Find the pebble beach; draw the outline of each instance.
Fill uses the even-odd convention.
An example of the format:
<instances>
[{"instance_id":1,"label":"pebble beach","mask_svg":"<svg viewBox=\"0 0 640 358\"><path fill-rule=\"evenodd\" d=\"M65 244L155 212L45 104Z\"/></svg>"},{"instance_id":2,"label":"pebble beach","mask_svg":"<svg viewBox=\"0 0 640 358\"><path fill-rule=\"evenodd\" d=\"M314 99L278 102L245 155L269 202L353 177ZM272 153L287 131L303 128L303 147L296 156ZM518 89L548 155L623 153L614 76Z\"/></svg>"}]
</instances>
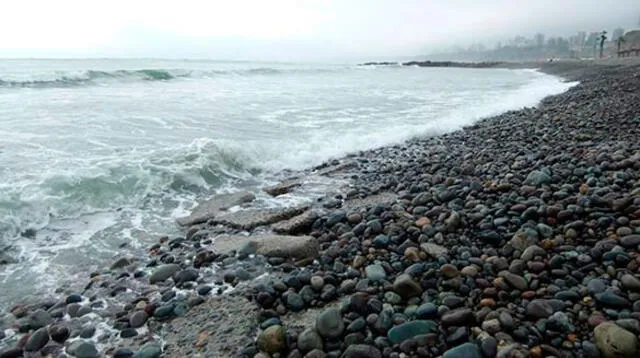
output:
<instances>
[{"instance_id":1,"label":"pebble beach","mask_svg":"<svg viewBox=\"0 0 640 358\"><path fill-rule=\"evenodd\" d=\"M283 357L292 358L469 357L562 357L617 358L637 356L640 351L640 61L630 59L626 61L523 64L577 83L565 93L545 98L537 107L508 112L441 136L416 138L402 144L356 153L301 172L292 172L286 181L263 190L275 197L301 190L317 176L335 181L336 187L309 205L272 209L254 208L255 194L244 192L214 196L177 222L185 234L179 237L160 237L143 258L124 253L109 267L87 274L86 281L58 289L55 296L23 302L0 314L0 357L139 357Z\"/></svg>"}]
</instances>

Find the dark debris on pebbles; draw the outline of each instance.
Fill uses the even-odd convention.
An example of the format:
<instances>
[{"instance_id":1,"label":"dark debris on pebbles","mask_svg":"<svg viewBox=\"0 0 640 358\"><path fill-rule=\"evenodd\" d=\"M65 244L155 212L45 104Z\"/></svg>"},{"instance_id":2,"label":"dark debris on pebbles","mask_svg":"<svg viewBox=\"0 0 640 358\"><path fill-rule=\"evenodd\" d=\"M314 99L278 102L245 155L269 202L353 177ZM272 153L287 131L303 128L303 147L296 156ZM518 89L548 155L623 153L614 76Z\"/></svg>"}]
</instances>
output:
<instances>
[{"instance_id":1,"label":"dark debris on pebbles","mask_svg":"<svg viewBox=\"0 0 640 358\"><path fill-rule=\"evenodd\" d=\"M109 269L94 273L84 289L50 301L17 305L0 320L0 335L10 330L14 334L0 339L0 358L33 354L132 357L341 357L345 358L380 357L555 357L618 358L638 356L640 341L640 126L640 66L612 66L545 64L542 70L582 82L565 93L547 98L537 107L508 112L443 136L414 139L403 144L354 154L302 173L350 178L350 186L308 208L293 209L279 220L253 220L259 228L215 219L231 205L215 198L203 204L199 218L185 222L185 237L163 238L149 250L149 258L121 258ZM254 236L274 232L314 239L312 251L300 246L294 251L256 239L225 253L213 249L216 236L246 234ZM273 190L272 196L300 188L302 181ZM115 331L95 330L99 318L110 325ZM251 206L250 194L238 194L243 206Z\"/></svg>"}]
</instances>

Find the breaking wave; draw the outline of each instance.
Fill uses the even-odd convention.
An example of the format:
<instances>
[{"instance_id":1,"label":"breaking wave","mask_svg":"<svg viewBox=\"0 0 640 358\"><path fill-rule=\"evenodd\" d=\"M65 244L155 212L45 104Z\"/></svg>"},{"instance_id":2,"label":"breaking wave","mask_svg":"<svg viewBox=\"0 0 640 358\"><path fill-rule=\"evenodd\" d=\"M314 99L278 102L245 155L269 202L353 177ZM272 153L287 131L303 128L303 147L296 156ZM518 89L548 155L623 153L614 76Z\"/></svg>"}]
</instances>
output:
<instances>
[{"instance_id":1,"label":"breaking wave","mask_svg":"<svg viewBox=\"0 0 640 358\"><path fill-rule=\"evenodd\" d=\"M155 69L121 70L104 71L100 70L89 70L78 72L64 72L45 78L31 78L22 80L0 78L0 88L61 88L103 84L107 84L111 81L131 82L140 81L153 81L164 82L184 78L191 78L198 79L225 76L270 76L286 74L320 73L341 71L347 68L293 68L289 69L283 68L258 67L249 69L227 70L197 70L175 69Z\"/></svg>"}]
</instances>

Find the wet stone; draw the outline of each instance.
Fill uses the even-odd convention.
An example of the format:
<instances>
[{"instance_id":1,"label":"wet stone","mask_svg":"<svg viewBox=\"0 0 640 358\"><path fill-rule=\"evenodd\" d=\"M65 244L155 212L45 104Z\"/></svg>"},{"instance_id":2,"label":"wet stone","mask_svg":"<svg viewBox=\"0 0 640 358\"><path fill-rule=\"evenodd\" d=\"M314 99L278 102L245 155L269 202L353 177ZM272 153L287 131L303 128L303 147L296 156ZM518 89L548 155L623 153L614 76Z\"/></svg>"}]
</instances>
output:
<instances>
[{"instance_id":1,"label":"wet stone","mask_svg":"<svg viewBox=\"0 0 640 358\"><path fill-rule=\"evenodd\" d=\"M386 279L386 273L382 265L376 264L372 264L374 265L370 265L365 268L366 277L373 281L380 281Z\"/></svg>"},{"instance_id":2,"label":"wet stone","mask_svg":"<svg viewBox=\"0 0 640 358\"><path fill-rule=\"evenodd\" d=\"M34 332L29 338L26 343L24 350L28 352L35 352L39 350L45 346L48 342L50 338L47 328L43 327Z\"/></svg>"},{"instance_id":3,"label":"wet stone","mask_svg":"<svg viewBox=\"0 0 640 358\"><path fill-rule=\"evenodd\" d=\"M424 334L429 333L437 329L437 325L435 322L427 320L416 320L399 325L394 327L389 331L387 336L389 340L392 344L397 344L406 340L411 339L416 336Z\"/></svg>"},{"instance_id":4,"label":"wet stone","mask_svg":"<svg viewBox=\"0 0 640 358\"><path fill-rule=\"evenodd\" d=\"M450 349L445 352L442 357L445 358L482 358L480 351L477 345L470 343L466 343Z\"/></svg>"}]
</instances>

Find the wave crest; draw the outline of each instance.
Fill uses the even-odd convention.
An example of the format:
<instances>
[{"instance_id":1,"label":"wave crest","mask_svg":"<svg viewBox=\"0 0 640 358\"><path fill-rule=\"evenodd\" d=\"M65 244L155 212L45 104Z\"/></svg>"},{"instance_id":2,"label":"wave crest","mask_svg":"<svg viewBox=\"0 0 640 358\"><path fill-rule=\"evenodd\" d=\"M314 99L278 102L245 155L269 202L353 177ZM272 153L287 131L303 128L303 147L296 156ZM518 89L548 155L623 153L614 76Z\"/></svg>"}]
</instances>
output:
<instances>
[{"instance_id":1,"label":"wave crest","mask_svg":"<svg viewBox=\"0 0 640 358\"><path fill-rule=\"evenodd\" d=\"M156 69L142 69L140 70L122 70L110 71L88 70L78 74L67 73L52 79L43 79L25 80L21 81L17 80L6 80L0 79L0 87L29 88L45 88L68 87L79 86L97 83L98 80L120 79L121 80L131 80L168 81L182 76L178 74L172 74L170 70Z\"/></svg>"},{"instance_id":2,"label":"wave crest","mask_svg":"<svg viewBox=\"0 0 640 358\"><path fill-rule=\"evenodd\" d=\"M235 180L241 180L258 172L252 158L243 153L240 148L206 138L199 138L187 145L168 148L148 153L138 158L128 157L74 174L62 173L53 173L39 182L33 183L25 189L31 195L25 195L17 185L11 190L0 190L0 217L4 217L5 221L0 221L0 252L3 246L11 245L26 229L40 230L48 225L51 219L71 219L98 212L113 212L122 208L134 209L139 208L162 207L161 201L171 198L183 198L197 196L211 191Z\"/></svg>"},{"instance_id":3,"label":"wave crest","mask_svg":"<svg viewBox=\"0 0 640 358\"><path fill-rule=\"evenodd\" d=\"M297 74L306 73L310 74L343 71L345 67L327 68L290 68L257 67L241 69L209 69L205 70L195 69L168 69L154 68L131 70L87 70L80 72L63 72L52 78L37 78L24 80L0 79L0 88L60 88L104 84L110 81L130 82L143 81L153 81L164 82L182 78L210 78L224 76L272 76L293 73Z\"/></svg>"}]
</instances>

